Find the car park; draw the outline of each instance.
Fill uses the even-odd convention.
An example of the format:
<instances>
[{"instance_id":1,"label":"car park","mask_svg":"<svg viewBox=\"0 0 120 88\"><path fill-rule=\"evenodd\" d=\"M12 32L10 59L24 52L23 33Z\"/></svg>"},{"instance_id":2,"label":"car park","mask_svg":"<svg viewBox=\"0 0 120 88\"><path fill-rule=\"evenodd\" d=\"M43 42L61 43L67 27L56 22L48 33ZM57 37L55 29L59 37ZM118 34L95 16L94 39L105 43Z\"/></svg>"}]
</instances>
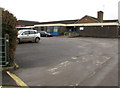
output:
<instances>
[{"instance_id":1,"label":"car park","mask_svg":"<svg viewBox=\"0 0 120 88\"><path fill-rule=\"evenodd\" d=\"M40 31L41 37L52 37L52 34L48 33L45 31Z\"/></svg>"},{"instance_id":2,"label":"car park","mask_svg":"<svg viewBox=\"0 0 120 88\"><path fill-rule=\"evenodd\" d=\"M37 43L39 42L41 38L39 37L41 37L40 34L41 33L39 33L35 30L19 30L18 32L17 41L18 43L23 42L27 42L31 41Z\"/></svg>"}]
</instances>

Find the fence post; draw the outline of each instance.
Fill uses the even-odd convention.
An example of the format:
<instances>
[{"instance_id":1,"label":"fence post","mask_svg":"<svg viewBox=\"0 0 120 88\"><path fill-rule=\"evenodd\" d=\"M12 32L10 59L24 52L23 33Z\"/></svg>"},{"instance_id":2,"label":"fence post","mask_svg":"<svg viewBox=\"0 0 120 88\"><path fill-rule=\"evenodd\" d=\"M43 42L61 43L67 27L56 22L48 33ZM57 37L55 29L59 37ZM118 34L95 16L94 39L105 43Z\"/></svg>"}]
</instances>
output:
<instances>
[{"instance_id":1,"label":"fence post","mask_svg":"<svg viewBox=\"0 0 120 88\"><path fill-rule=\"evenodd\" d=\"M6 46L6 59L8 63L7 64L10 62L9 53L9 35L7 34L5 34L5 38Z\"/></svg>"}]
</instances>

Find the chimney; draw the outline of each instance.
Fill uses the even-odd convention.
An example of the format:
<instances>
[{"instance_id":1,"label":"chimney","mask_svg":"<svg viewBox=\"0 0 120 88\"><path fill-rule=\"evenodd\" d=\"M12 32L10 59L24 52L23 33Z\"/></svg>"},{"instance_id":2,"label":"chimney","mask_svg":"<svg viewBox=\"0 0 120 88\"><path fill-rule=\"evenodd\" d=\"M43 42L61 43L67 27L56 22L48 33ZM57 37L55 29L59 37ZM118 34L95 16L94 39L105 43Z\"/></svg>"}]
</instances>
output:
<instances>
[{"instance_id":1,"label":"chimney","mask_svg":"<svg viewBox=\"0 0 120 88\"><path fill-rule=\"evenodd\" d=\"M102 11L98 11L98 20L101 22L103 22L103 16L104 12Z\"/></svg>"}]
</instances>

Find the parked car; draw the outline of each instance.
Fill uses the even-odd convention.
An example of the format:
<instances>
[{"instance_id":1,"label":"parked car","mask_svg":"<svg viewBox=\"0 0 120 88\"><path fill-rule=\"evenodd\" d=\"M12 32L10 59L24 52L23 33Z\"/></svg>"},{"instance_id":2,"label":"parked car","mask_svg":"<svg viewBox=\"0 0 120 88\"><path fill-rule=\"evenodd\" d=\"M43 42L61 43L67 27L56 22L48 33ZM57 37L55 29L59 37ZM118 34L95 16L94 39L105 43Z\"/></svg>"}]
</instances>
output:
<instances>
[{"instance_id":1,"label":"parked car","mask_svg":"<svg viewBox=\"0 0 120 88\"><path fill-rule=\"evenodd\" d=\"M38 43L39 42L41 38L39 37L41 37L40 34L41 33L39 33L35 30L19 30L18 32L17 41L18 43L22 42L26 42L30 41Z\"/></svg>"},{"instance_id":2,"label":"parked car","mask_svg":"<svg viewBox=\"0 0 120 88\"><path fill-rule=\"evenodd\" d=\"M41 37L52 37L52 34L48 33L45 31L40 31Z\"/></svg>"}]
</instances>

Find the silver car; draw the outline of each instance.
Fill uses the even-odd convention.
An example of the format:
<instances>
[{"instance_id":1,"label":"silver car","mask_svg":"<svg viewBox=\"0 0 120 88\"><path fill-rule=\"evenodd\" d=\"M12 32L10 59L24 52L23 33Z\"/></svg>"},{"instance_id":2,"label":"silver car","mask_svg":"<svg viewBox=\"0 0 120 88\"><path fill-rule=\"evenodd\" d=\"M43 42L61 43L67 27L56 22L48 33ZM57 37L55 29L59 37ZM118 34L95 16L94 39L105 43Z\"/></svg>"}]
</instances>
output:
<instances>
[{"instance_id":1,"label":"silver car","mask_svg":"<svg viewBox=\"0 0 120 88\"><path fill-rule=\"evenodd\" d=\"M35 30L19 30L18 32L17 41L18 43L22 42L26 42L30 41L38 43L40 40L40 36L41 38L40 34L41 33L39 33Z\"/></svg>"}]
</instances>

